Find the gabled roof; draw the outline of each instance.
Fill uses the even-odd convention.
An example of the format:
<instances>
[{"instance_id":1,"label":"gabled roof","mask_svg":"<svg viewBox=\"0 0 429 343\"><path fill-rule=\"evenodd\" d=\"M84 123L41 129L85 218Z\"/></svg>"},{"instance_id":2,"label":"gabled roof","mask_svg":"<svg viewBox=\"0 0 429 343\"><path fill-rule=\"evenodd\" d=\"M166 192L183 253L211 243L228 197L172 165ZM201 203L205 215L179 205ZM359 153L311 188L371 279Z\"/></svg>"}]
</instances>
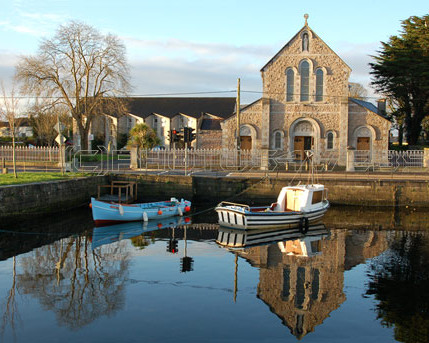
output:
<instances>
[{"instance_id":1,"label":"gabled roof","mask_svg":"<svg viewBox=\"0 0 429 343\"><path fill-rule=\"evenodd\" d=\"M223 119L210 119L206 118L202 120L201 125L201 130L221 130L221 126L220 124L222 120Z\"/></svg>"},{"instance_id":2,"label":"gabled roof","mask_svg":"<svg viewBox=\"0 0 429 343\"><path fill-rule=\"evenodd\" d=\"M234 113L236 100L235 98L217 97L150 97L146 98L128 98L129 103L128 108L130 113L141 118L145 118L154 113L170 118L171 118L178 114L183 114L190 117L198 118L204 113L208 113L225 119Z\"/></svg>"},{"instance_id":3,"label":"gabled roof","mask_svg":"<svg viewBox=\"0 0 429 343\"><path fill-rule=\"evenodd\" d=\"M369 102L362 100L353 98L349 98L349 100L356 104L365 108L370 111L371 111L387 120L389 119L384 115L385 114L380 113L377 107L373 104Z\"/></svg>"},{"instance_id":4,"label":"gabled roof","mask_svg":"<svg viewBox=\"0 0 429 343\"><path fill-rule=\"evenodd\" d=\"M350 71L352 70L330 47L306 24L275 54L261 69L260 71L263 72L266 68L268 66L292 43L296 38L296 37L300 35L302 31L307 30L305 31L310 31L314 37L318 38L329 50L339 58Z\"/></svg>"}]
</instances>

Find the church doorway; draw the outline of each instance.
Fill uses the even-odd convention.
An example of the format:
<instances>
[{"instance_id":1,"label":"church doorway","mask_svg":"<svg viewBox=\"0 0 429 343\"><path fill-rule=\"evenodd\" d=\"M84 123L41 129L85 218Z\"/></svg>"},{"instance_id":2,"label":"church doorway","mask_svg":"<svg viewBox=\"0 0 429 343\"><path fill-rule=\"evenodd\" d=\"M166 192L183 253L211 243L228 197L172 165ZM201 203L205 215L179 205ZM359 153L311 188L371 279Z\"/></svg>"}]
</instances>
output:
<instances>
[{"instance_id":1,"label":"church doorway","mask_svg":"<svg viewBox=\"0 0 429 343\"><path fill-rule=\"evenodd\" d=\"M294 155L296 160L304 160L306 156L305 153L306 150L312 150L314 142L313 137L309 136L295 136L294 139Z\"/></svg>"},{"instance_id":2,"label":"church doorway","mask_svg":"<svg viewBox=\"0 0 429 343\"><path fill-rule=\"evenodd\" d=\"M241 150L251 150L252 148L252 137L250 136L240 136L240 146Z\"/></svg>"},{"instance_id":3,"label":"church doorway","mask_svg":"<svg viewBox=\"0 0 429 343\"><path fill-rule=\"evenodd\" d=\"M362 162L369 161L370 159L370 137L357 137L357 143L356 148L357 152L355 154L355 161L358 162Z\"/></svg>"},{"instance_id":4,"label":"church doorway","mask_svg":"<svg viewBox=\"0 0 429 343\"><path fill-rule=\"evenodd\" d=\"M357 145L356 149L359 150L370 150L370 137L357 137Z\"/></svg>"}]
</instances>

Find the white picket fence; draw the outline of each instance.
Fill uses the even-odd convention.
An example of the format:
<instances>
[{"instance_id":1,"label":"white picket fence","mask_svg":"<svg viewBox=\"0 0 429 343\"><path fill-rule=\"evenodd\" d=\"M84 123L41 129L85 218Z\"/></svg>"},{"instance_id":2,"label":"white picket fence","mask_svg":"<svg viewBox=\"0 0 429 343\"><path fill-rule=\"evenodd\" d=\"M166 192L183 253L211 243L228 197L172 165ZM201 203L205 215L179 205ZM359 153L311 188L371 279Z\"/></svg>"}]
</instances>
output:
<instances>
[{"instance_id":1,"label":"white picket fence","mask_svg":"<svg viewBox=\"0 0 429 343\"><path fill-rule=\"evenodd\" d=\"M32 147L16 146L15 151L15 158L17 162L47 162L58 163L60 156L58 147ZM12 146L0 146L0 160L4 160L8 162L13 160L13 150Z\"/></svg>"}]
</instances>

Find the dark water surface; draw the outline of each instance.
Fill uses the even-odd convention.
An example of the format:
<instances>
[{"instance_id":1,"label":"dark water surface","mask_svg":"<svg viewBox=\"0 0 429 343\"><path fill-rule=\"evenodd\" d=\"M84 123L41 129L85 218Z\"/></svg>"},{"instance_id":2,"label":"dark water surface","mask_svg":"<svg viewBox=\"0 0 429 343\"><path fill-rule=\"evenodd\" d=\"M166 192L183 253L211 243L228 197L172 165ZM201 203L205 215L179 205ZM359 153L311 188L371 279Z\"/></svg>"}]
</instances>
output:
<instances>
[{"instance_id":1,"label":"dark water surface","mask_svg":"<svg viewBox=\"0 0 429 343\"><path fill-rule=\"evenodd\" d=\"M411 208L398 211L387 209L369 209L333 207L328 212L319 231L310 230L308 235L233 250L217 245L218 229L214 212L209 211L191 217L189 222L173 220L145 225L138 223L94 229L89 209L82 209L50 217L10 223L0 223L0 342L296 342L429 342L429 214ZM196 205L194 211L200 212L210 205Z\"/></svg>"}]
</instances>

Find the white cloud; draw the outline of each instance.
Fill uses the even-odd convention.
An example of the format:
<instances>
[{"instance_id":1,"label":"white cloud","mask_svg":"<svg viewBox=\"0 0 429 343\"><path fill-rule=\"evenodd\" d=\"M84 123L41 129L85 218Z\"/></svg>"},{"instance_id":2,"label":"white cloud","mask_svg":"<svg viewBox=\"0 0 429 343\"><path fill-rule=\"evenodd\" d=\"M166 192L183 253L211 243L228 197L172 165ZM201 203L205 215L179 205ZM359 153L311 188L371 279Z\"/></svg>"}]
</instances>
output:
<instances>
[{"instance_id":1,"label":"white cloud","mask_svg":"<svg viewBox=\"0 0 429 343\"><path fill-rule=\"evenodd\" d=\"M35 37L39 37L47 35L60 24L67 20L67 14L52 13L49 7L44 8L45 3L38 1L18 1L14 0L8 10L7 19L0 20L0 28L6 31L26 34Z\"/></svg>"}]
</instances>

